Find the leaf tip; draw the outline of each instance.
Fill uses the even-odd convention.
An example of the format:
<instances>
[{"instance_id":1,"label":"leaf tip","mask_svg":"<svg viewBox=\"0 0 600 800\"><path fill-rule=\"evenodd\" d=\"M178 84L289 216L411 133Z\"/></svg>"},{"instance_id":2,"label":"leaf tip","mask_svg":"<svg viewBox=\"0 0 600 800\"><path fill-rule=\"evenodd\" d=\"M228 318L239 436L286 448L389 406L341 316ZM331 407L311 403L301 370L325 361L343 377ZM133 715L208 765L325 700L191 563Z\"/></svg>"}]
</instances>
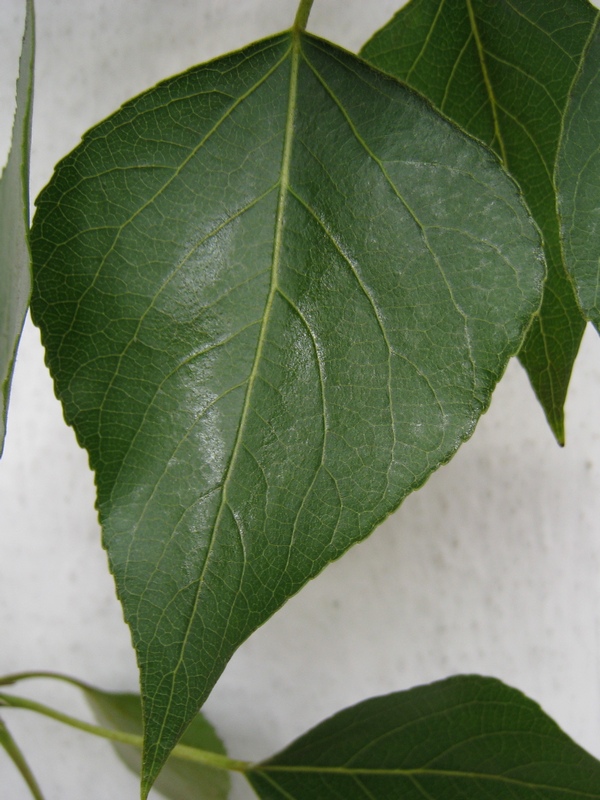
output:
<instances>
[{"instance_id":1,"label":"leaf tip","mask_svg":"<svg viewBox=\"0 0 600 800\"><path fill-rule=\"evenodd\" d=\"M148 783L148 780L142 779L140 790L140 800L147 800L150 790L152 786L152 783Z\"/></svg>"},{"instance_id":2,"label":"leaf tip","mask_svg":"<svg viewBox=\"0 0 600 800\"><path fill-rule=\"evenodd\" d=\"M547 415L547 420L551 430L559 447L563 448L566 442L565 429L565 421L564 410L561 410L560 413L553 415Z\"/></svg>"},{"instance_id":3,"label":"leaf tip","mask_svg":"<svg viewBox=\"0 0 600 800\"><path fill-rule=\"evenodd\" d=\"M169 755L172 748L166 749L153 746L148 740L148 733L145 729L144 738L144 745L142 757L140 792L140 800L147 800L148 796L158 777Z\"/></svg>"}]
</instances>

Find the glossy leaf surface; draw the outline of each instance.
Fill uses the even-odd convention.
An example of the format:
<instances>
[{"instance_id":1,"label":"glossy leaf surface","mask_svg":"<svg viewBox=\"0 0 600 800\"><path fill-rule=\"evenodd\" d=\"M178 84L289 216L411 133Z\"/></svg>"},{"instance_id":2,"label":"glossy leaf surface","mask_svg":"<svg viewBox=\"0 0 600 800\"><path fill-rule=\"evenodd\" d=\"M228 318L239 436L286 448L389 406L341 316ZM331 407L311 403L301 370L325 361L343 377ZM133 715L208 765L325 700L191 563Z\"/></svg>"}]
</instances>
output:
<instances>
[{"instance_id":1,"label":"glossy leaf surface","mask_svg":"<svg viewBox=\"0 0 600 800\"><path fill-rule=\"evenodd\" d=\"M142 95L86 135L82 144L58 166L52 182L40 197L33 228L34 284L32 312L42 334L57 392L96 473L99 513L111 567L138 654L145 719L144 785L146 790L239 644L312 576L367 534L467 439L539 304L544 271L538 236L516 187L489 152L440 117L414 93L331 44L290 31L173 78Z\"/></svg>"},{"instance_id":2,"label":"glossy leaf surface","mask_svg":"<svg viewBox=\"0 0 600 800\"><path fill-rule=\"evenodd\" d=\"M29 165L34 59L34 9L33 0L28 0L24 35L17 83L16 112L13 127L11 150L0 179L0 456L3 450L10 388L17 347L28 306L31 288L30 258L28 237L29 221Z\"/></svg>"},{"instance_id":3,"label":"glossy leaf surface","mask_svg":"<svg viewBox=\"0 0 600 800\"><path fill-rule=\"evenodd\" d=\"M600 35L597 23L580 75L574 85L566 119L557 168L557 180L563 227L563 246L566 263L576 283L580 302L585 314L600 331L600 95Z\"/></svg>"},{"instance_id":4,"label":"glossy leaf surface","mask_svg":"<svg viewBox=\"0 0 600 800\"><path fill-rule=\"evenodd\" d=\"M564 404L570 377L585 324L566 271L562 255L554 175L557 153L571 85L582 63L598 11L586 0L516 0L510 3L493 0L413 0L364 46L362 54L373 64L403 80L428 97L445 114L495 150L518 181L543 236L549 271L540 316L534 323L519 355L559 443L564 443Z\"/></svg>"},{"instance_id":5,"label":"glossy leaf surface","mask_svg":"<svg viewBox=\"0 0 600 800\"><path fill-rule=\"evenodd\" d=\"M226 800L229 794L230 780L227 771L214 769L201 764L170 757L155 783L155 789L171 800ZM104 726L129 733L142 735L142 709L140 695L131 693L110 693L98 690L86 685L80 684L97 719ZM224 745L217 735L213 727L203 715L197 714L181 738L181 744L212 752L225 754ZM141 752L135 747L123 744L113 743L114 748L128 767L137 774L141 774Z\"/></svg>"},{"instance_id":6,"label":"glossy leaf surface","mask_svg":"<svg viewBox=\"0 0 600 800\"><path fill-rule=\"evenodd\" d=\"M531 699L493 679L460 675L434 684L368 700L334 715L291 744L288 748L246 775L261 800L403 800L457 800L471 797L480 800L539 800L543 798L574 800L600 798L600 763L572 741Z\"/></svg>"},{"instance_id":7,"label":"glossy leaf surface","mask_svg":"<svg viewBox=\"0 0 600 800\"><path fill-rule=\"evenodd\" d=\"M0 720L0 746L5 752L21 775L35 800L44 800L41 790L22 752L17 743L1 718Z\"/></svg>"}]
</instances>

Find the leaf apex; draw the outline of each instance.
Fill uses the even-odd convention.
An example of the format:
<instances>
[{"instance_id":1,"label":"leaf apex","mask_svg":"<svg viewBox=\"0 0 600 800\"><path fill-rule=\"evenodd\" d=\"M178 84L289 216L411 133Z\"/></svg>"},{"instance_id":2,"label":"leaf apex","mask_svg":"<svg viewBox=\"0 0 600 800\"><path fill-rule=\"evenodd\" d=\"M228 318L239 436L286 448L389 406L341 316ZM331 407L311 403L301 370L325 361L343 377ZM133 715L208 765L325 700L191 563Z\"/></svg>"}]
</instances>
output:
<instances>
[{"instance_id":1,"label":"leaf apex","mask_svg":"<svg viewBox=\"0 0 600 800\"><path fill-rule=\"evenodd\" d=\"M566 444L565 425L565 418L564 409L561 409L560 412L552 415L546 413L546 418L549 426L559 447L563 448Z\"/></svg>"}]
</instances>

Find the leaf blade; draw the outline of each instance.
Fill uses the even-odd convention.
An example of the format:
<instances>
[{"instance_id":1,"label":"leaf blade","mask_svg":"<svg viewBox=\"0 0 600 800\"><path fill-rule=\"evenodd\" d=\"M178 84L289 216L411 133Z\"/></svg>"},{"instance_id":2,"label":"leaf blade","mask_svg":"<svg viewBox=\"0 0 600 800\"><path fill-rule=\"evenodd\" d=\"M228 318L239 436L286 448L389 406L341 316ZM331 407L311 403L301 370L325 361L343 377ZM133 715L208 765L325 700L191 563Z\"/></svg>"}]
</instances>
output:
<instances>
[{"instance_id":1,"label":"leaf blade","mask_svg":"<svg viewBox=\"0 0 600 800\"><path fill-rule=\"evenodd\" d=\"M516 188L492 156L404 87L330 44L298 33L274 37L174 78L140 96L86 135L81 146L63 161L39 201L33 231L35 278L32 312L42 334L58 396L95 470L104 541L140 664L147 742L144 758L145 790L238 645L311 577L367 533L467 439L538 305L543 271L538 236Z\"/></svg>"},{"instance_id":2,"label":"leaf blade","mask_svg":"<svg viewBox=\"0 0 600 800\"><path fill-rule=\"evenodd\" d=\"M29 303L31 288L31 276L29 242L29 164L32 112L35 39L35 20L33 0L27 0L25 27L17 83L17 100L10 153L0 178L0 382L1 389L0 406L0 458L3 452L10 390L17 348Z\"/></svg>"},{"instance_id":3,"label":"leaf blade","mask_svg":"<svg viewBox=\"0 0 600 800\"><path fill-rule=\"evenodd\" d=\"M526 0L508 5L477 0L413 0L364 46L362 53L371 63L405 81L429 98L445 114L496 151L518 181L544 238L548 273L543 302L519 356L559 444L564 444L564 407L569 381L585 325L566 270L560 243L560 225L556 205L557 191L553 175L570 86L585 52L586 43L597 12L587 0L557 1L541 6Z\"/></svg>"},{"instance_id":4,"label":"leaf blade","mask_svg":"<svg viewBox=\"0 0 600 800\"><path fill-rule=\"evenodd\" d=\"M597 254L600 250L600 244L597 227L599 190L596 179L598 163L598 142L594 127L600 105L600 94L597 77L600 53L597 17L581 69L572 89L557 165L557 181L559 188L559 206L562 218L563 251L567 265L574 280L583 312L596 328L600 331L600 313L596 287L598 280L598 269Z\"/></svg>"},{"instance_id":5,"label":"leaf blade","mask_svg":"<svg viewBox=\"0 0 600 800\"><path fill-rule=\"evenodd\" d=\"M548 792L558 798L596 798L600 796L600 763L574 743L532 700L494 679L471 676L457 676L446 680L362 702L331 717L246 775L261 800L303 800L316 797L326 800L344 796L347 800L440 797L515 798L533 800Z\"/></svg>"}]
</instances>

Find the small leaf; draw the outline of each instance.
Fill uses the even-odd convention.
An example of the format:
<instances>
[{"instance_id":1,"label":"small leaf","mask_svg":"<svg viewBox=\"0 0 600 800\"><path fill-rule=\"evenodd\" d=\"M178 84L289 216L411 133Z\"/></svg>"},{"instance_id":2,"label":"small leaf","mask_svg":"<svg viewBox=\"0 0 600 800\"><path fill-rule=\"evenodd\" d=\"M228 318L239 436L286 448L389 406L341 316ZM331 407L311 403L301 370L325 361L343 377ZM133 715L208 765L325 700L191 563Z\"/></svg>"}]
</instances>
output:
<instances>
[{"instance_id":1,"label":"small leaf","mask_svg":"<svg viewBox=\"0 0 600 800\"><path fill-rule=\"evenodd\" d=\"M226 800L229 794L230 782L229 774L223 770L214 769L204 765L171 757L166 763L155 784L155 789L171 800ZM142 710L140 695L131 693L110 693L98 690L84 684L80 684L97 719L103 726L129 733L142 734ZM225 754L225 747L212 726L202 714L198 713L181 738L181 743L199 749L217 753ZM127 766L139 776L141 772L141 752L133 746L123 744L113 743L114 748Z\"/></svg>"},{"instance_id":2,"label":"small leaf","mask_svg":"<svg viewBox=\"0 0 600 800\"><path fill-rule=\"evenodd\" d=\"M600 32L597 21L581 71L573 87L557 164L557 182L559 189L559 203L563 224L563 246L566 263L576 283L580 303L586 315L600 332L600 88Z\"/></svg>"},{"instance_id":3,"label":"small leaf","mask_svg":"<svg viewBox=\"0 0 600 800\"><path fill-rule=\"evenodd\" d=\"M33 86L34 56L34 0L27 0L26 22L21 54L16 96L16 113L13 127L11 148L6 165L0 178L0 457L3 451L11 381L18 343L29 303L31 287L30 258L28 237L29 223L29 165Z\"/></svg>"},{"instance_id":4,"label":"small leaf","mask_svg":"<svg viewBox=\"0 0 600 800\"><path fill-rule=\"evenodd\" d=\"M452 800L462 798L477 800L584 800L600 799L600 763L572 741L531 699L496 680L477 676L459 676L411 690L374 698L342 711L305 734L280 753L247 773L247 778L262 800L420 800Z\"/></svg>"},{"instance_id":5,"label":"small leaf","mask_svg":"<svg viewBox=\"0 0 600 800\"><path fill-rule=\"evenodd\" d=\"M148 790L167 756L241 642L324 566L365 537L468 438L538 307L544 270L538 235L517 188L490 152L454 127L412 91L331 44L295 30L258 43L169 80L137 98L87 134L79 147L59 164L49 187L40 196L32 233L34 271L33 318L40 327L58 397L95 471L104 542L139 659L145 720L144 791Z\"/></svg>"},{"instance_id":6,"label":"small leaf","mask_svg":"<svg viewBox=\"0 0 600 800\"><path fill-rule=\"evenodd\" d=\"M3 721L0 718L0 745L6 752L11 759L26 783L31 792L32 796L37 800L44 800L41 790L22 752Z\"/></svg>"},{"instance_id":7,"label":"small leaf","mask_svg":"<svg viewBox=\"0 0 600 800\"><path fill-rule=\"evenodd\" d=\"M560 248L560 225L557 211L554 169L570 88L584 57L587 42L599 12L586 0L516 0L510 3L485 0L413 0L367 43L361 53L374 65L407 82L430 99L438 109L495 150L518 181L544 238L548 275L540 316L535 319L519 355L559 443L564 444L564 407L569 381L585 324L567 275Z\"/></svg>"}]
</instances>

